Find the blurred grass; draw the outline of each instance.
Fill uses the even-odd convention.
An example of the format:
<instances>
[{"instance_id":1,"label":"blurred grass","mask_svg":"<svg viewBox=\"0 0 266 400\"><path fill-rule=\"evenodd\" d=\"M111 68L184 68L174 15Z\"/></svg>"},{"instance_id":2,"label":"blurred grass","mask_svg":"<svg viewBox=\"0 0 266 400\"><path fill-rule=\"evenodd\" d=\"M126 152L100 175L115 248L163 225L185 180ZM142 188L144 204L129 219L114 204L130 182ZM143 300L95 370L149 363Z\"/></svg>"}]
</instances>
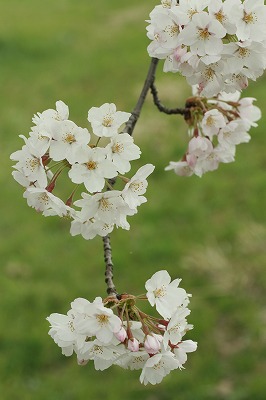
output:
<instances>
[{"instance_id":1,"label":"blurred grass","mask_svg":"<svg viewBox=\"0 0 266 400\"><path fill-rule=\"evenodd\" d=\"M189 336L200 343L198 351L190 356L185 371L173 373L158 387L141 387L138 381L139 373L120 370L114 367L102 373L94 371L92 366L78 367L74 358L64 358L47 334L48 325L44 318L52 312L66 312L74 297L105 296L104 271L101 240L86 241L68 234L68 222L42 217L26 206L20 187L12 180L9 154L22 146L18 134L28 134L33 113L54 107L55 100L62 99L70 106L71 119L85 127L88 108L107 102L115 102L120 110L130 111L136 102L149 62L146 51L145 20L156 2L111 0L93 1L47 0L11 0L1 3L0 26L0 106L1 162L0 177L2 192L0 199L1 215L0 259L1 263L0 294L0 391L2 400L71 400L84 398L114 400L118 398L154 400L167 400L179 398L183 400L264 400L266 390L265 301L266 279L266 216L265 101L266 79L262 78L246 91L246 95L256 97L264 115L249 144L237 148L237 161L203 177L183 179L162 170L169 160L177 160L185 148L187 137L184 123L179 118L160 115L148 99L135 132L135 140L142 147L143 158L133 164L134 170L146 162L156 163L156 172L149 178L148 201L131 220L130 232L116 230L112 235L115 281L120 292L142 293L145 281L157 270L165 268L175 277L183 277L183 287L193 294L190 321L195 327ZM173 75L165 75L159 70L158 85L163 102L174 106L181 105L190 93L185 81Z\"/></svg>"}]
</instances>

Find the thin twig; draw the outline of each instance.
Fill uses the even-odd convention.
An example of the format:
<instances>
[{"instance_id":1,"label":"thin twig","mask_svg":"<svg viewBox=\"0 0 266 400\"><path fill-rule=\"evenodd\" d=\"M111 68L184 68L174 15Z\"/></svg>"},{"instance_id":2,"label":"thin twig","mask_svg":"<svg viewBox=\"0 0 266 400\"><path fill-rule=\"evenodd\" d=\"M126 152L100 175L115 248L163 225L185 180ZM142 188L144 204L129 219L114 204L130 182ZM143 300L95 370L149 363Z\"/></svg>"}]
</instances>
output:
<instances>
[{"instance_id":1,"label":"thin twig","mask_svg":"<svg viewBox=\"0 0 266 400\"><path fill-rule=\"evenodd\" d=\"M152 58L145 82L143 87L139 98L133 111L131 116L125 126L124 131L125 132L132 136L135 126L140 116L141 111L147 95L153 81L154 82L156 69L159 61L157 58Z\"/></svg>"},{"instance_id":2,"label":"thin twig","mask_svg":"<svg viewBox=\"0 0 266 400\"><path fill-rule=\"evenodd\" d=\"M153 81L150 86L151 91L153 98L154 103L160 112L162 112L169 115L175 114L184 115L185 119L187 119L190 114L189 108L173 108L173 109L165 107L161 102L158 96L158 91L155 85L154 81Z\"/></svg>"},{"instance_id":3,"label":"thin twig","mask_svg":"<svg viewBox=\"0 0 266 400\"><path fill-rule=\"evenodd\" d=\"M145 82L136 105L133 110L131 116L125 126L124 132L132 136L135 126L140 116L141 111L147 95L151 85L155 77L155 73L159 60L155 58L152 58L150 65ZM103 237L104 253L104 258L106 267L105 274L105 281L107 285L107 291L108 295L112 295L116 296L117 292L115 286L113 282L113 270L112 251L111 247L110 236L108 235ZM111 179L107 181L111 187L107 187L107 190L111 190L111 188L116 182L116 178Z\"/></svg>"}]
</instances>

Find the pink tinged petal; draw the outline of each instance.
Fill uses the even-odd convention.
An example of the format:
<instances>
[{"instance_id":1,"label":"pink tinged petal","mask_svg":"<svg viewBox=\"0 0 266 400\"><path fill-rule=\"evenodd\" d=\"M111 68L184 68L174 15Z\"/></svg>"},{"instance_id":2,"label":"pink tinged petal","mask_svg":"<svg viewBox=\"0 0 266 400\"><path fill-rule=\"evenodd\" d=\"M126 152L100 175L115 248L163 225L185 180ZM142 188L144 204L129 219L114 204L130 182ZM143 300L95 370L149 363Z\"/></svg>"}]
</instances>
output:
<instances>
[{"instance_id":1,"label":"pink tinged petal","mask_svg":"<svg viewBox=\"0 0 266 400\"><path fill-rule=\"evenodd\" d=\"M133 352L135 352L139 351L139 343L137 339L133 338L131 339L129 339L128 342L128 349Z\"/></svg>"},{"instance_id":2,"label":"pink tinged petal","mask_svg":"<svg viewBox=\"0 0 266 400\"><path fill-rule=\"evenodd\" d=\"M115 335L118 340L122 343L124 342L127 337L127 333L124 327L123 328L122 326L118 332L114 332Z\"/></svg>"},{"instance_id":3,"label":"pink tinged petal","mask_svg":"<svg viewBox=\"0 0 266 400\"><path fill-rule=\"evenodd\" d=\"M144 342L144 346L147 352L147 353L152 354L157 354L161 347L161 344L159 340L155 336L151 335L147 335L147 336Z\"/></svg>"}]
</instances>

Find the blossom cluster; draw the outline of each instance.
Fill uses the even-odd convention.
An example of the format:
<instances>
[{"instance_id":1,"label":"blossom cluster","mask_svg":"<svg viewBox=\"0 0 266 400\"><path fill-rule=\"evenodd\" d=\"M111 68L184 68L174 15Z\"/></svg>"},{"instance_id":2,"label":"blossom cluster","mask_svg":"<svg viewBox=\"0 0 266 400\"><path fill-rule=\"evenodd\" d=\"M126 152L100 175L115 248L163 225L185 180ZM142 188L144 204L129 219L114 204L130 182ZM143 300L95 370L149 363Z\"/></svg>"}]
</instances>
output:
<instances>
[{"instance_id":1,"label":"blossom cluster","mask_svg":"<svg viewBox=\"0 0 266 400\"><path fill-rule=\"evenodd\" d=\"M77 354L78 365L84 365L92 359L96 370L104 370L113 365L117 365L125 369L136 370L141 369L140 381L145 385L149 383L153 384L160 383L165 376L175 369L182 369L184 364L187 360L187 353L195 351L197 347L197 343L191 340L182 340L185 333L194 327L187 322L187 317L190 313L188 307L190 297L185 290L179 287L180 279L176 279L171 282L171 278L167 271L163 270L154 274L146 283L145 287L147 291L146 295L136 296L125 294L109 297L104 300L100 297L96 297L92 303L83 298L77 298L71 304L71 308L66 315L55 313L46 318L50 324L49 334L60 348L65 356L71 356L73 352ZM161 317L157 318L141 311L136 305L136 300L146 300L156 308Z\"/></svg>"},{"instance_id":2,"label":"blossom cluster","mask_svg":"<svg viewBox=\"0 0 266 400\"><path fill-rule=\"evenodd\" d=\"M259 108L253 105L254 98L240 98L240 92L236 92L232 94L220 93L215 99L208 99L197 96L188 99L187 105L190 109L190 119L187 121L189 125L189 135L191 136L186 153L180 161L176 162L171 161L165 170L174 170L177 175L186 176L190 176L194 174L201 177L205 172L216 170L220 163L229 163L235 160L236 145L249 142L250 136L248 132L251 127L257 127L256 123L261 117L261 112Z\"/></svg>"},{"instance_id":3,"label":"blossom cluster","mask_svg":"<svg viewBox=\"0 0 266 400\"><path fill-rule=\"evenodd\" d=\"M221 91L232 92L246 88L248 84L248 79L254 80L261 75L266 67L266 7L263 0L179 0L162 0L161 5L157 5L150 14L149 24L147 28L147 35L151 42L148 47L148 52L151 57L165 59L164 71L179 72L185 77L190 85L199 85L202 96L210 97L216 95Z\"/></svg>"},{"instance_id":4,"label":"blossom cluster","mask_svg":"<svg viewBox=\"0 0 266 400\"><path fill-rule=\"evenodd\" d=\"M93 135L85 128L81 128L69 119L69 110L67 105L61 101L57 101L55 110L49 109L34 116L33 121L34 125L31 129L29 137L19 136L25 141L22 149L13 153L10 158L17 162L12 173L14 179L26 189L23 195L29 206L34 208L45 216L57 215L61 217L67 217L72 220L70 234L75 235L80 234L86 239L91 239L97 235L104 236L111 232L115 226L129 229L129 224L126 218L137 213L137 207L146 201L144 194L147 188L147 177L154 171L154 166L150 164L142 166L131 179L122 175L131 170L131 161L140 158L141 151L127 132L119 132L120 128L129 120L131 113L117 111L115 104L106 103L99 107L92 107L88 113L88 120L91 124ZM68 176L75 187L65 202L54 194L55 187L64 170L68 170ZM120 177L124 185L123 190L114 190L108 180ZM73 198L79 185L84 185L87 192L81 193L82 199L73 202ZM99 148L99 142L103 139L109 142L104 146ZM73 205L82 208L76 211Z\"/></svg>"}]
</instances>

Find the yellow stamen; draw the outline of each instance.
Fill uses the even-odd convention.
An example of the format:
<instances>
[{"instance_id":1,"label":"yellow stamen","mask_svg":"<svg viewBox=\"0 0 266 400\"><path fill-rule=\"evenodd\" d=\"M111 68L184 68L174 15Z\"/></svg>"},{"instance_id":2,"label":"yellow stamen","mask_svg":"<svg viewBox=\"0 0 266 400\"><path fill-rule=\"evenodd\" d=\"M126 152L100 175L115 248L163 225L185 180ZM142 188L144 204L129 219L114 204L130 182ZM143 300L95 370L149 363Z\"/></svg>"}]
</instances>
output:
<instances>
[{"instance_id":1,"label":"yellow stamen","mask_svg":"<svg viewBox=\"0 0 266 400\"><path fill-rule=\"evenodd\" d=\"M93 161L90 161L86 163L87 169L90 170L95 170L97 167L97 162Z\"/></svg>"},{"instance_id":2,"label":"yellow stamen","mask_svg":"<svg viewBox=\"0 0 266 400\"><path fill-rule=\"evenodd\" d=\"M113 119L110 114L107 114L103 119L102 125L105 127L111 127L113 122Z\"/></svg>"},{"instance_id":3,"label":"yellow stamen","mask_svg":"<svg viewBox=\"0 0 266 400\"><path fill-rule=\"evenodd\" d=\"M96 318L98 322L101 326L103 326L107 324L108 324L109 320L109 316L102 314L100 314L96 316Z\"/></svg>"}]
</instances>

